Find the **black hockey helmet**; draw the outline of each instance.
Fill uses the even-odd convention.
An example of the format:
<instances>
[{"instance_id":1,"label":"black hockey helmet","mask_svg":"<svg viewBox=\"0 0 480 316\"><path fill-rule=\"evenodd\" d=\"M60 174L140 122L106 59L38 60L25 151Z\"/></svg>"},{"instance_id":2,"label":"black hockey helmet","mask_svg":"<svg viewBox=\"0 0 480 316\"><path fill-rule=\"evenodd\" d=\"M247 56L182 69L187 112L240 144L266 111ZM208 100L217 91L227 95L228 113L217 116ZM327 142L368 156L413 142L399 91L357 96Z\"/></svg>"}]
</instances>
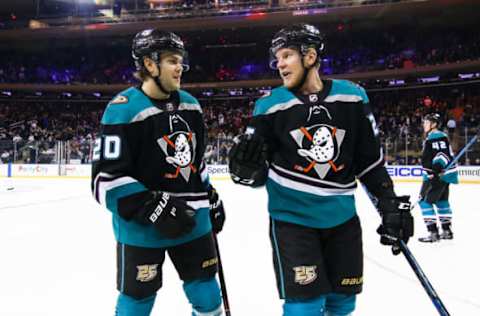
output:
<instances>
[{"instance_id":1,"label":"black hockey helmet","mask_svg":"<svg viewBox=\"0 0 480 316\"><path fill-rule=\"evenodd\" d=\"M275 34L271 42L270 53L270 60L269 64L271 68L276 70L276 59L275 55L280 48L296 48L302 55L306 54L309 48L315 48L319 59L321 53L324 49L324 36L315 26L308 24L300 23L282 29Z\"/></svg>"},{"instance_id":2,"label":"black hockey helmet","mask_svg":"<svg viewBox=\"0 0 480 316\"><path fill-rule=\"evenodd\" d=\"M185 49L184 44L180 37L173 33L155 29L146 29L136 34L133 40L132 47L132 56L135 62L136 69L140 70L144 67L143 60L144 57L149 57L158 64L160 61L160 54L165 51L171 51L180 54L183 58L183 70L184 72L189 70L188 55Z\"/></svg>"},{"instance_id":3,"label":"black hockey helmet","mask_svg":"<svg viewBox=\"0 0 480 316\"><path fill-rule=\"evenodd\" d=\"M436 123L437 127L440 127L441 121L441 116L437 113L429 113L424 116L424 121L428 121L432 123Z\"/></svg>"}]
</instances>

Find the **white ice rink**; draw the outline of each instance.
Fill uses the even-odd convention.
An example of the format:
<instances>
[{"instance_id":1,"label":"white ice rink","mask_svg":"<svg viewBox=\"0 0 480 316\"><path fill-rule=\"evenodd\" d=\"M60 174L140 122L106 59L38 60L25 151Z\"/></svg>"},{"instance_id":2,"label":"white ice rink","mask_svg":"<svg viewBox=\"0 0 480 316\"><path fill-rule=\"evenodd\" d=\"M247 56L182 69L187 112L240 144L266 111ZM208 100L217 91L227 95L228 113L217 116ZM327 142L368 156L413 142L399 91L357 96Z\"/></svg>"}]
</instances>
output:
<instances>
[{"instance_id":1,"label":"white ice rink","mask_svg":"<svg viewBox=\"0 0 480 316\"><path fill-rule=\"evenodd\" d=\"M0 191L0 316L26 315L31 316L112 316L117 295L115 288L115 246L109 212L97 205L91 197L88 180L62 179L13 179L14 191ZM268 215L266 209L266 192L262 189L254 190L233 185L230 181L219 181L214 183L224 201L227 214L227 222L219 238L232 315L237 316L281 316L281 303L278 299L274 278L268 232ZM480 316L480 231L480 185L463 184L451 187L451 202L454 214L453 223L455 239L435 244L421 244L415 239L426 233L418 207L413 211L416 222L416 236L408 245L452 316ZM438 314L404 257L392 255L389 249L379 244L379 238L375 232L379 219L362 190L358 190L357 203L364 233L365 270L364 275L364 291L358 298L356 316L433 316ZM167 259L164 269L164 286L158 295L153 315L190 316L190 310L173 267ZM417 196L420 183L397 184L397 193Z\"/></svg>"}]
</instances>

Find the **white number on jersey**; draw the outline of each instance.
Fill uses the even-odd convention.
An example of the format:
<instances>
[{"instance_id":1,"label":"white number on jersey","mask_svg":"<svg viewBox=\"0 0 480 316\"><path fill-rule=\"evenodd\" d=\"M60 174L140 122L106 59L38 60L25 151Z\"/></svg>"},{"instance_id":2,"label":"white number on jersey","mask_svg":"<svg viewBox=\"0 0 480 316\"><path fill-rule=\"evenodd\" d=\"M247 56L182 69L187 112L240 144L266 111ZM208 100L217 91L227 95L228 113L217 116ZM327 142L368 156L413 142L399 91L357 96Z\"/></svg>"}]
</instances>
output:
<instances>
[{"instance_id":1,"label":"white number on jersey","mask_svg":"<svg viewBox=\"0 0 480 316\"><path fill-rule=\"evenodd\" d=\"M432 148L437 150L446 149L447 149L446 143L443 141L439 141L437 142L433 142L432 144Z\"/></svg>"},{"instance_id":2,"label":"white number on jersey","mask_svg":"<svg viewBox=\"0 0 480 316\"><path fill-rule=\"evenodd\" d=\"M121 148L121 137L114 135L107 135L101 138L96 138L94 148L93 150L92 161L96 161L100 159L100 155L102 148L102 139L103 141L103 155L105 159L112 160L120 158Z\"/></svg>"}]
</instances>

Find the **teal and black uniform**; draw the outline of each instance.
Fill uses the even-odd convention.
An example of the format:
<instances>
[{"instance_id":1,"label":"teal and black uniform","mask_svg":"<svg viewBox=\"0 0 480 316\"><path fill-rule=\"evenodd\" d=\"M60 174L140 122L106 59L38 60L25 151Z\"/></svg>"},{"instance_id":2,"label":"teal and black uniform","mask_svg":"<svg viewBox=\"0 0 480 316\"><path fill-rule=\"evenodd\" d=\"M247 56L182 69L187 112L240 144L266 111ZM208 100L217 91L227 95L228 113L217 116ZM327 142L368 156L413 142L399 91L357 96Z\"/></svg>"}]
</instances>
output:
<instances>
[{"instance_id":1,"label":"teal and black uniform","mask_svg":"<svg viewBox=\"0 0 480 316\"><path fill-rule=\"evenodd\" d=\"M167 100L155 100L150 98L139 88L132 87L118 94L108 105L103 115L100 134L96 141L93 154L92 179L92 191L96 200L111 212L115 237L117 241L117 288L120 293L116 308L116 315L148 316L152 310L156 294L162 285L162 266L167 252L183 282L183 287L195 315L221 315L221 299L219 287L215 278L217 257L211 232L212 228L209 215L210 207L208 195L209 179L203 159L205 147L206 133L201 107L195 98L183 90L172 92ZM153 191L167 192L171 198L182 199L195 210L195 225L192 231L177 238L167 238L158 227L138 221L135 217L126 215L140 213Z\"/></svg>"},{"instance_id":2,"label":"teal and black uniform","mask_svg":"<svg viewBox=\"0 0 480 316\"><path fill-rule=\"evenodd\" d=\"M170 99L158 102L146 96L140 89L133 87L120 93L107 106L101 122L101 135L97 138L93 156L92 188L95 199L112 213L114 233L117 241L130 245L145 247L164 247L178 245L202 236L211 230L209 218L209 206L206 188L209 181L203 161L206 133L200 105L194 97L182 90L177 93L173 93ZM140 195L149 191L162 191L187 200L196 211L195 219L196 227L192 232L178 239L169 239L163 236L152 226L147 227L134 221L127 221L120 216L122 208L141 208L143 204L135 205L135 202L145 201ZM184 145L185 159L180 165L175 162L175 155L181 158L181 153L176 153ZM132 199L131 195L139 198Z\"/></svg>"},{"instance_id":3,"label":"teal and black uniform","mask_svg":"<svg viewBox=\"0 0 480 316\"><path fill-rule=\"evenodd\" d=\"M274 256L274 263L280 297L287 299L324 299L333 295L341 295L334 300L353 310L355 294L361 292L363 281L363 259L361 229L355 206L354 194L358 178L375 197L394 197L393 185L384 166L384 159L380 145L376 123L370 107L369 100L363 88L347 80L323 80L323 88L320 92L307 95L295 93L282 86L272 90L270 94L257 100L251 122L246 130L246 134L259 135L266 142L268 166L268 177L265 182L268 198L268 208L271 219L270 235ZM290 304L284 306L287 310Z\"/></svg>"},{"instance_id":4,"label":"teal and black uniform","mask_svg":"<svg viewBox=\"0 0 480 316\"><path fill-rule=\"evenodd\" d=\"M422 200L419 204L421 208L425 223L429 231L437 231L437 212L442 228L450 230L452 215L452 211L448 200L449 196L449 184L458 184L458 173L456 164L446 169L452 160L454 156L446 133L436 129L429 132L423 145L422 162L422 166L424 171L423 182L421 192ZM442 173L437 176L438 170Z\"/></svg>"},{"instance_id":5,"label":"teal and black uniform","mask_svg":"<svg viewBox=\"0 0 480 316\"><path fill-rule=\"evenodd\" d=\"M342 224L356 215L354 193L357 184L355 178L360 178L377 169L384 169L384 162L377 134L374 117L370 109L369 100L363 88L347 80L325 80L323 89L320 93L303 96L294 94L284 87L273 89L270 95L259 99L256 103L253 120L249 127L267 139L268 146L271 150L270 167L266 186L269 197L268 209L272 218L278 220L316 228L330 228Z\"/></svg>"}]
</instances>

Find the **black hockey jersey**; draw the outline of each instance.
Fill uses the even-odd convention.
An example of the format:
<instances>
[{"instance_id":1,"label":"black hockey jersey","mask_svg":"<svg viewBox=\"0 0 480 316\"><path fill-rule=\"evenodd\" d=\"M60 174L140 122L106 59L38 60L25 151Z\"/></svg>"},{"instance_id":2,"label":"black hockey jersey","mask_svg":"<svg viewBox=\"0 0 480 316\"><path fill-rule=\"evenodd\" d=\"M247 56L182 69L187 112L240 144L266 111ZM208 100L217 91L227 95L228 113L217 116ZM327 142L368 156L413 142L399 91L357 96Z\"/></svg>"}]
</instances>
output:
<instances>
[{"instance_id":1,"label":"black hockey jersey","mask_svg":"<svg viewBox=\"0 0 480 316\"><path fill-rule=\"evenodd\" d=\"M443 172L441 179L446 182L451 183L458 183L458 175L457 166L455 163L446 170L453 158L453 151L449 143L448 135L441 131L435 130L428 133L427 137L423 144L422 163L423 170L425 171L424 176L424 180L427 181L432 174L432 168L434 164L439 164Z\"/></svg>"},{"instance_id":2,"label":"black hockey jersey","mask_svg":"<svg viewBox=\"0 0 480 316\"><path fill-rule=\"evenodd\" d=\"M356 177L360 178L376 168L384 168L384 162L374 118L370 109L368 98L363 88L347 80L324 80L324 87L320 93L302 96L294 94L283 86L272 90L271 94L256 101L253 120L245 133L258 133L266 139L270 151L268 179L266 185L269 198L268 206L271 217L279 220L317 228L327 228L341 224L355 215L354 191L356 187Z\"/></svg>"},{"instance_id":3,"label":"black hockey jersey","mask_svg":"<svg viewBox=\"0 0 480 316\"><path fill-rule=\"evenodd\" d=\"M92 161L92 191L96 200L112 212L114 231L117 240L126 244L147 247L162 247L175 245L192 240L208 232L211 228L208 211L209 206L206 188L209 182L203 158L205 147L206 132L201 107L194 97L182 90L172 94L168 100L158 101L149 98L138 88L132 87L120 93L109 103L103 115L100 136L96 140ZM133 220L127 221L117 213L123 207L138 209L144 206L132 204L130 197L150 190L163 191L187 201L189 205L196 209L196 226L190 234L178 239L167 239L152 226L143 226Z\"/></svg>"}]
</instances>

